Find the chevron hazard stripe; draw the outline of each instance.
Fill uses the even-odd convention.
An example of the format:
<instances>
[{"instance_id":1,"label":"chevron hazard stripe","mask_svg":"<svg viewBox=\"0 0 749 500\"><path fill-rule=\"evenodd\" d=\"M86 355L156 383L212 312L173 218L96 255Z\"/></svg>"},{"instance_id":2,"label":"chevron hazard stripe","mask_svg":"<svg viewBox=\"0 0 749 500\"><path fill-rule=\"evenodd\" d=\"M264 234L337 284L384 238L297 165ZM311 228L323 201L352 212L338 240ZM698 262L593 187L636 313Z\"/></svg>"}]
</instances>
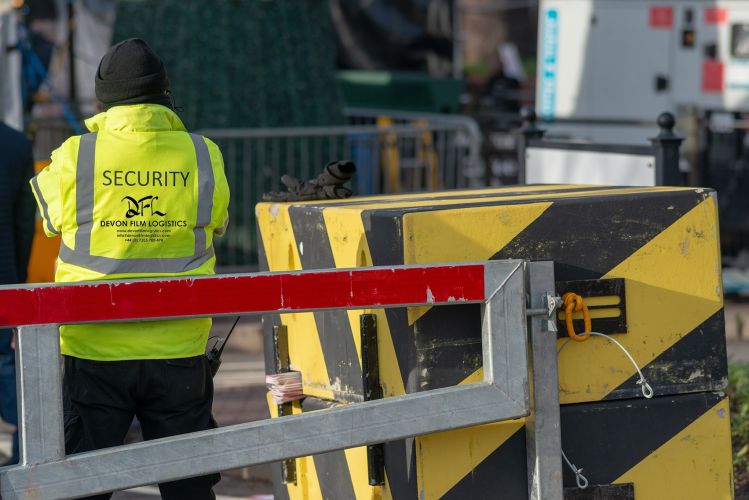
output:
<instances>
[{"instance_id":1,"label":"chevron hazard stripe","mask_svg":"<svg viewBox=\"0 0 749 500\"><path fill-rule=\"evenodd\" d=\"M562 413L562 445L569 459L583 469L591 484L634 483L636 500L676 499L691 500L712 499L719 500L732 498L733 492L730 420L727 397L721 393L698 393L651 399L625 400L564 406ZM565 469L564 486L575 486L573 474Z\"/></svg>"}]
</instances>

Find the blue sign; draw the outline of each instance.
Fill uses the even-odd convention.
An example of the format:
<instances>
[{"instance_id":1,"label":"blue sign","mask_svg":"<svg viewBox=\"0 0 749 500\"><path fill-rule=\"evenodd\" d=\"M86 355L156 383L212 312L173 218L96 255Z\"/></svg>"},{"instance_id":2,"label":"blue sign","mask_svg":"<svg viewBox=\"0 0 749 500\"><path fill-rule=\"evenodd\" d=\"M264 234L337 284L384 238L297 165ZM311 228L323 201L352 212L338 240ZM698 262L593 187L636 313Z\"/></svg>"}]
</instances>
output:
<instances>
[{"instance_id":1,"label":"blue sign","mask_svg":"<svg viewBox=\"0 0 749 500\"><path fill-rule=\"evenodd\" d=\"M542 29L542 36L541 59L542 64L540 86L540 117L548 119L553 119L555 115L556 97L557 62L559 31L559 15L557 9L549 9L544 14L544 19Z\"/></svg>"}]
</instances>

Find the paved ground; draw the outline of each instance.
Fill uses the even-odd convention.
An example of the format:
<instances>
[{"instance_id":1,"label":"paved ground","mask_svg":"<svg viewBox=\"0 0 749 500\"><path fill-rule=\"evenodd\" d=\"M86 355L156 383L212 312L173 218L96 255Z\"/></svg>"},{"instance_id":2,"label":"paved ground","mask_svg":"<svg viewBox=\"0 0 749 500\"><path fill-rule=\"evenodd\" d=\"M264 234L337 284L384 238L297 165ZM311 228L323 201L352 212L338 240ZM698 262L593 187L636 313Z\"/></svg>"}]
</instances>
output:
<instances>
[{"instance_id":1,"label":"paved ground","mask_svg":"<svg viewBox=\"0 0 749 500\"><path fill-rule=\"evenodd\" d=\"M232 349L225 351L223 363L215 381L214 413L220 425L227 425L269 418L265 401L264 372L259 324L254 317L240 323L231 340ZM269 466L259 466L225 472L216 490L218 500L234 500L239 499L270 500L272 489ZM727 302L726 307L726 325L729 359L749 362L749 302ZM151 500L159 498L158 488L151 486L114 494L114 500ZM8 455L10 448L10 432L13 428L0 421L0 454ZM215 322L213 335L223 336L231 325L232 319L224 319ZM138 431L134 427L128 440L139 440Z\"/></svg>"}]
</instances>

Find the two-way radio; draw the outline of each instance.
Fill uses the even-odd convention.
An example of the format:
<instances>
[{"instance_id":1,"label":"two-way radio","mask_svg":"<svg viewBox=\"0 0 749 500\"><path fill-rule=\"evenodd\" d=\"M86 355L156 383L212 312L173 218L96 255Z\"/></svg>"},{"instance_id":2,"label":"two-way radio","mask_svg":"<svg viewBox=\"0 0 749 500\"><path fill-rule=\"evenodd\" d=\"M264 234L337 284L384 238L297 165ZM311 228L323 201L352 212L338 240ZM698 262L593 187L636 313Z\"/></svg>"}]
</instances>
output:
<instances>
[{"instance_id":1,"label":"two-way radio","mask_svg":"<svg viewBox=\"0 0 749 500\"><path fill-rule=\"evenodd\" d=\"M224 339L218 338L211 349L206 355L207 360L208 360L212 376L214 378L219 369L221 364L221 356L225 346L228 342L229 338L240 320L241 316L238 316ZM220 348L216 346L221 342Z\"/></svg>"}]
</instances>

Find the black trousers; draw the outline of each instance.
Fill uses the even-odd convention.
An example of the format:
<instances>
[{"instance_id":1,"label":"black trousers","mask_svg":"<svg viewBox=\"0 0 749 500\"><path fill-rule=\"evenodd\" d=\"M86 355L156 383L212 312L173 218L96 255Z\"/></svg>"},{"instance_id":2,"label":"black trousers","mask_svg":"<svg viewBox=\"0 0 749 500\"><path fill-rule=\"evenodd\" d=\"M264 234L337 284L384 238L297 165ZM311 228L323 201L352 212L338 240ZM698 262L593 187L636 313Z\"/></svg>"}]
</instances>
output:
<instances>
[{"instance_id":1,"label":"black trousers","mask_svg":"<svg viewBox=\"0 0 749 500\"><path fill-rule=\"evenodd\" d=\"M207 360L204 356L165 360L97 361L64 356L63 392L66 454L72 454L121 445L135 416L139 420L145 440L154 439L215 428L216 424L212 416L213 384ZM205 476L160 484L159 489L164 500L215 500L212 488L220 479L219 473ZM88 498L106 500L113 494L109 493Z\"/></svg>"}]
</instances>

